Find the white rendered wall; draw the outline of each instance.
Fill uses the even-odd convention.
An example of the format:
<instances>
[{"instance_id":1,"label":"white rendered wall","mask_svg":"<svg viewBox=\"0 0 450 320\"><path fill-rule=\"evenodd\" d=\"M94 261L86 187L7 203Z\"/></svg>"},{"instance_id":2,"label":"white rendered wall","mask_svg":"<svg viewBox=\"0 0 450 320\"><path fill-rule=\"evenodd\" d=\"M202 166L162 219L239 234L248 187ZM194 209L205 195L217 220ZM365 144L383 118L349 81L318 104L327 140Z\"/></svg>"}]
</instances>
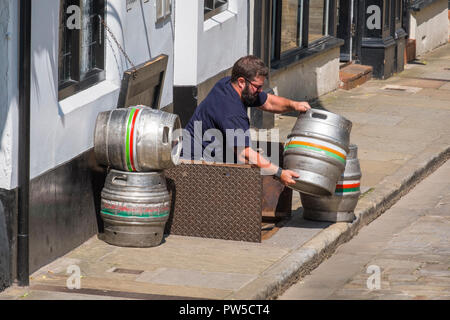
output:
<instances>
[{"instance_id":1,"label":"white rendered wall","mask_svg":"<svg viewBox=\"0 0 450 320\"><path fill-rule=\"evenodd\" d=\"M338 47L310 59L308 59L304 62L289 66L285 69L273 72L271 76L271 86L274 88L275 94L292 99L301 101L315 98L337 89L339 85L339 62L340 48Z\"/></svg>"},{"instance_id":2,"label":"white rendered wall","mask_svg":"<svg viewBox=\"0 0 450 320\"><path fill-rule=\"evenodd\" d=\"M13 189L18 186L17 176L18 128L17 84L18 80L17 75L18 45L17 27L18 1L14 0L8 0L6 1L0 1L0 188L7 189Z\"/></svg>"},{"instance_id":3,"label":"white rendered wall","mask_svg":"<svg viewBox=\"0 0 450 320\"><path fill-rule=\"evenodd\" d=\"M70 160L93 147L93 133L97 114L116 107L122 75L125 70L131 67L121 54L117 46L108 35L106 42L106 80L88 89L58 102L58 48L59 0L39 0L39 5L34 5L32 13L32 62L31 107L31 179ZM168 65L161 102L161 108L172 103L173 59L173 22L170 17L164 21L156 23L155 9L155 1L137 1L129 12L126 11L126 0L107 0L107 23L135 65L155 57L163 53L169 56Z\"/></svg>"},{"instance_id":4,"label":"white rendered wall","mask_svg":"<svg viewBox=\"0 0 450 320\"><path fill-rule=\"evenodd\" d=\"M231 67L237 59L248 54L247 1L237 0L230 0L228 10L220 13L205 21L203 12L204 0L177 0L175 6L175 41L174 86L195 86Z\"/></svg>"},{"instance_id":5,"label":"white rendered wall","mask_svg":"<svg viewBox=\"0 0 450 320\"><path fill-rule=\"evenodd\" d=\"M203 19L203 6L201 6L199 24L201 30L198 42L198 84L214 76L218 73L232 67L239 58L248 54L248 16L247 1L237 0L229 0L228 10L216 15L205 21Z\"/></svg>"},{"instance_id":6,"label":"white rendered wall","mask_svg":"<svg viewBox=\"0 0 450 320\"><path fill-rule=\"evenodd\" d=\"M198 25L200 11L200 3L203 1L195 0L177 0L175 3L175 28L174 51L174 85L179 86L191 86L197 84L197 63L198 41L200 31Z\"/></svg>"},{"instance_id":7,"label":"white rendered wall","mask_svg":"<svg viewBox=\"0 0 450 320\"><path fill-rule=\"evenodd\" d=\"M412 12L410 22L410 38L416 39L416 54L419 56L443 44L447 43L449 34L448 27L448 0L440 0L428 6L417 12Z\"/></svg>"}]
</instances>

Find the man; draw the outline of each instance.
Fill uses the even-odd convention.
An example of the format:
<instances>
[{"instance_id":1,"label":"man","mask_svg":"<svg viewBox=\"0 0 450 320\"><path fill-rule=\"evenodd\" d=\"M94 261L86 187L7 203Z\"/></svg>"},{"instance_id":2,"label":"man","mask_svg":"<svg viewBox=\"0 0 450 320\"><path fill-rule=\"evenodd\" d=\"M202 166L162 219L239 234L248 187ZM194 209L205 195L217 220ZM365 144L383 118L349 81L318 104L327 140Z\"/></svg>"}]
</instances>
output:
<instances>
[{"instance_id":1,"label":"man","mask_svg":"<svg viewBox=\"0 0 450 320\"><path fill-rule=\"evenodd\" d=\"M239 59L232 68L232 76L221 79L213 88L206 98L196 109L185 129L190 133L190 149L184 143L183 152L183 157L213 161L225 159L234 159L235 155L239 161L254 164L276 177L286 186L295 184L294 178L299 178L298 174L290 170L283 170L263 157L250 146L249 128L250 124L247 111L248 107L257 107L262 110L274 113L283 113L291 111L305 112L311 108L307 102L300 102L270 94L265 93L262 89L268 74L268 70L263 61L255 56L250 55ZM236 135L230 136L229 132L245 132L243 136ZM190 156L186 155L190 150Z\"/></svg>"}]
</instances>

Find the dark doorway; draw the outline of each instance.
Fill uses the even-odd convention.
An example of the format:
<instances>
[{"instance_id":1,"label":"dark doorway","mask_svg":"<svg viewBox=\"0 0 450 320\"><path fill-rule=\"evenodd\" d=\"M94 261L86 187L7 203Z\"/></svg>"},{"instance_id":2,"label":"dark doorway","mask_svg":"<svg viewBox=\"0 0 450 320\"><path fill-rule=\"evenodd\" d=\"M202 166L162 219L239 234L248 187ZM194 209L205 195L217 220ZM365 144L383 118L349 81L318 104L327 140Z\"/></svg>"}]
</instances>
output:
<instances>
[{"instance_id":1,"label":"dark doorway","mask_svg":"<svg viewBox=\"0 0 450 320\"><path fill-rule=\"evenodd\" d=\"M358 32L358 0L338 0L337 3L338 20L337 31L337 37L344 40L345 42L343 46L341 46L340 57L341 62L350 62L358 59L358 52L360 36L360 32Z\"/></svg>"}]
</instances>

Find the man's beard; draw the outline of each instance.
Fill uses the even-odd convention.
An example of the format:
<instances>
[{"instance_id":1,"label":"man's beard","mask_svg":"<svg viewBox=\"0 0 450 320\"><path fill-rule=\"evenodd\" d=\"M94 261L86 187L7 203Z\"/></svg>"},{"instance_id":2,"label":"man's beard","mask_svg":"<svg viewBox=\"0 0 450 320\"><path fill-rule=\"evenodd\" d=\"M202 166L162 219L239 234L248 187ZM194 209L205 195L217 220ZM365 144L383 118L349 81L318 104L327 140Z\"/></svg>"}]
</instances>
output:
<instances>
[{"instance_id":1,"label":"man's beard","mask_svg":"<svg viewBox=\"0 0 450 320\"><path fill-rule=\"evenodd\" d=\"M254 94L252 94L251 95L250 90L248 85L246 85L242 92L241 97L241 99L243 103L246 107L253 106L255 103L258 97L258 93Z\"/></svg>"}]
</instances>

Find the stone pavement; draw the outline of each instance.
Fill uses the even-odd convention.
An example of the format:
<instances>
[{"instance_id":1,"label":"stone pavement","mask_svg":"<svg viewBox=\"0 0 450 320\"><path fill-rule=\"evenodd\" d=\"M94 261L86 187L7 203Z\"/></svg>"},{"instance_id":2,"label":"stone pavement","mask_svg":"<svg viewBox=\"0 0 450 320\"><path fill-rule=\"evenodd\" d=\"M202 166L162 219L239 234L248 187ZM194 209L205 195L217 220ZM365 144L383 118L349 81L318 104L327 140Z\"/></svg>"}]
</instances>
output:
<instances>
[{"instance_id":1,"label":"stone pavement","mask_svg":"<svg viewBox=\"0 0 450 320\"><path fill-rule=\"evenodd\" d=\"M372 80L359 87L349 91L339 90L321 97L315 107L326 109L344 116L353 122L351 142L357 144L363 177L361 181L364 193L355 211L357 218L353 223L329 223L304 220L298 193L294 191L293 212L292 218L272 236L261 243L250 243L169 235L159 247L143 249L113 247L94 237L65 256L42 268L33 274L28 288L11 287L0 294L0 299L184 299L268 299L276 297L299 278L307 274L333 253L338 246L352 238L363 227L375 219L426 176L445 161L450 155L450 45L448 44L421 58L423 63L407 65L405 71L387 80ZM275 126L280 129L280 137L285 139L297 119L291 116L278 116ZM69 290L66 283L75 283L67 272L70 266L78 267L81 273L80 290Z\"/></svg>"},{"instance_id":2,"label":"stone pavement","mask_svg":"<svg viewBox=\"0 0 450 320\"><path fill-rule=\"evenodd\" d=\"M331 258L325 261L309 275L287 290L279 299L330 299L334 300L349 299L355 300L366 299L422 300L437 299L450 300L450 161L448 161L413 189L380 217L352 239L338 248Z\"/></svg>"}]
</instances>

